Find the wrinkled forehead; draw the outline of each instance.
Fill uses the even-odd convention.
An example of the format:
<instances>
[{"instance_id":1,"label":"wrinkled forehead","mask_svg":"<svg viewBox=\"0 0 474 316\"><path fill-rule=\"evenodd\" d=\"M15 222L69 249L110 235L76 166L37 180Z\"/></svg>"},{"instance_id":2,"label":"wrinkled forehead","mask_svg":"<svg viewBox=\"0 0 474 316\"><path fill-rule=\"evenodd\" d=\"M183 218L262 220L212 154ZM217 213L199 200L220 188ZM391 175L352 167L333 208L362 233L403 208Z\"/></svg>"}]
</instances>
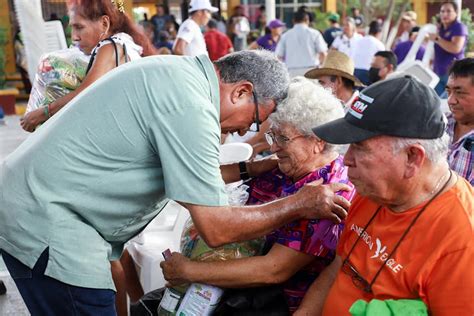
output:
<instances>
[{"instance_id":1,"label":"wrinkled forehead","mask_svg":"<svg viewBox=\"0 0 474 316\"><path fill-rule=\"evenodd\" d=\"M448 78L448 83L447 81L446 87L450 89L463 89L461 88L469 89L474 87L474 76L465 76L467 77L462 76L458 76L450 75Z\"/></svg>"}]
</instances>

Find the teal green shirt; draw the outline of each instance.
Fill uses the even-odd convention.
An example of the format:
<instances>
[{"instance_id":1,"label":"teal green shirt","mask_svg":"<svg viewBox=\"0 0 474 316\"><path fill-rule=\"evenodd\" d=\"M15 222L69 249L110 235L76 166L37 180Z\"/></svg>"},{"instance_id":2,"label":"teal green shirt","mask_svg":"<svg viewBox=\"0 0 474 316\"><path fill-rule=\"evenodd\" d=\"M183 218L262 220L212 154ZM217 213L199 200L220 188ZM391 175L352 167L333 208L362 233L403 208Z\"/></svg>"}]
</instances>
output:
<instances>
[{"instance_id":1,"label":"teal green shirt","mask_svg":"<svg viewBox=\"0 0 474 316\"><path fill-rule=\"evenodd\" d=\"M68 284L91 288L114 288L109 261L119 258L125 242L137 234L158 214L169 199L200 205L215 206L228 205L218 161L220 135L219 112L219 88L217 75L212 64L207 57L154 56L131 62L112 71L82 92L62 110L50 119L17 148L0 166L0 248L32 268L43 251L49 246L49 259L45 274Z\"/></svg>"}]
</instances>

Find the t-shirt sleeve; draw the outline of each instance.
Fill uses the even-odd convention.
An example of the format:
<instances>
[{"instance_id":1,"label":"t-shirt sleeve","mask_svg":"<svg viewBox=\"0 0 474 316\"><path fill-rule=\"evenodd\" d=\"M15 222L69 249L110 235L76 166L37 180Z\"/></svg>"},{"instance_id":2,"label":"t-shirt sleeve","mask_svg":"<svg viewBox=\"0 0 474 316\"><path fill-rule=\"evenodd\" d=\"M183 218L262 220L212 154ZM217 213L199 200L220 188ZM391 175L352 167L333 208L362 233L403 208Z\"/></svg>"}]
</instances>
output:
<instances>
[{"instance_id":1,"label":"t-shirt sleeve","mask_svg":"<svg viewBox=\"0 0 474 316\"><path fill-rule=\"evenodd\" d=\"M296 251L317 257L326 257L335 251L343 228L343 224L335 224L328 220L299 220L291 223L275 231L273 234L276 243L292 249Z\"/></svg>"},{"instance_id":2,"label":"t-shirt sleeve","mask_svg":"<svg viewBox=\"0 0 474 316\"><path fill-rule=\"evenodd\" d=\"M385 46L382 42L378 42L377 44L379 51L381 51L385 50Z\"/></svg>"},{"instance_id":3,"label":"t-shirt sleeve","mask_svg":"<svg viewBox=\"0 0 474 316\"><path fill-rule=\"evenodd\" d=\"M264 47L265 43L264 43L266 39L267 38L263 36L259 38L258 38L256 42L260 47Z\"/></svg>"},{"instance_id":4,"label":"t-shirt sleeve","mask_svg":"<svg viewBox=\"0 0 474 316\"><path fill-rule=\"evenodd\" d=\"M315 36L315 43L314 41L315 47L315 51L318 53L328 52L328 47L323 37L319 31L316 31Z\"/></svg>"},{"instance_id":5,"label":"t-shirt sleeve","mask_svg":"<svg viewBox=\"0 0 474 316\"><path fill-rule=\"evenodd\" d=\"M186 23L180 27L177 36L177 38L180 38L187 42L189 44L193 39L195 35L195 30L193 30L190 24Z\"/></svg>"},{"instance_id":6,"label":"t-shirt sleeve","mask_svg":"<svg viewBox=\"0 0 474 316\"><path fill-rule=\"evenodd\" d=\"M197 102L189 106L183 106L169 112L162 112L150 125L150 136L152 145L159 156L163 172L165 191L168 198L178 201L200 205L211 206L227 205L228 201L220 171L219 158L220 129L218 116L213 109L213 105L200 104Z\"/></svg>"},{"instance_id":7,"label":"t-shirt sleeve","mask_svg":"<svg viewBox=\"0 0 474 316\"><path fill-rule=\"evenodd\" d=\"M284 59L286 54L285 50L286 44L286 37L284 33L281 38L276 47L275 52L277 56L281 59Z\"/></svg>"},{"instance_id":8,"label":"t-shirt sleeve","mask_svg":"<svg viewBox=\"0 0 474 316\"><path fill-rule=\"evenodd\" d=\"M452 36L467 36L468 34L467 26L462 23L456 23L453 27L451 32Z\"/></svg>"},{"instance_id":9,"label":"t-shirt sleeve","mask_svg":"<svg viewBox=\"0 0 474 316\"><path fill-rule=\"evenodd\" d=\"M472 267L474 260L474 249L472 244L465 249L456 251L447 255L436 261L426 283L423 299L430 307L430 314L438 316L459 315L474 315L474 273Z\"/></svg>"},{"instance_id":10,"label":"t-shirt sleeve","mask_svg":"<svg viewBox=\"0 0 474 316\"><path fill-rule=\"evenodd\" d=\"M331 46L332 47L338 50L339 50L339 47L341 43L341 37L339 36L337 36L334 40Z\"/></svg>"}]
</instances>

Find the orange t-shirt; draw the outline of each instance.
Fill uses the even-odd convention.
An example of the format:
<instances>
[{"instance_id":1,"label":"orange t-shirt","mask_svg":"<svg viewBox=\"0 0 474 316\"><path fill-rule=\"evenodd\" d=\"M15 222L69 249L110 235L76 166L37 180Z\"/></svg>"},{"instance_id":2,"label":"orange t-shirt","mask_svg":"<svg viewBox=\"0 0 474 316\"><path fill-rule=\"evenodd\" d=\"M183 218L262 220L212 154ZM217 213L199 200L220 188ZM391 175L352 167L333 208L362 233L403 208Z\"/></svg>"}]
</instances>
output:
<instances>
[{"instance_id":1,"label":"orange t-shirt","mask_svg":"<svg viewBox=\"0 0 474 316\"><path fill-rule=\"evenodd\" d=\"M422 299L432 315L474 315L474 241L473 237L474 225L473 211L474 207L474 189L464 178L458 177L458 181L451 189L437 197L420 216L380 274L372 287L373 294L368 294L357 288L349 275L340 270L326 300L323 315L330 316L349 315L348 309L358 299L369 301L373 299ZM351 254L349 260L362 277L370 283L379 269L415 216L423 208L423 204L401 213L395 213L384 206L368 227ZM379 206L367 198L357 195L354 199L336 253L344 260L361 232Z\"/></svg>"}]
</instances>

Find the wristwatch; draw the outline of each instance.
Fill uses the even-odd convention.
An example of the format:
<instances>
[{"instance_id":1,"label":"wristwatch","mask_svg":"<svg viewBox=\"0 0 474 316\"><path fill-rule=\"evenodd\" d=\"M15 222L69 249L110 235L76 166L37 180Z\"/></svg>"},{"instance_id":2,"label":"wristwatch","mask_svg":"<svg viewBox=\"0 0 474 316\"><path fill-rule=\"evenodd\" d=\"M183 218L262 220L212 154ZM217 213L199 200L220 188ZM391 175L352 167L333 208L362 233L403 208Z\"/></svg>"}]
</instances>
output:
<instances>
[{"instance_id":1,"label":"wristwatch","mask_svg":"<svg viewBox=\"0 0 474 316\"><path fill-rule=\"evenodd\" d=\"M246 181L244 180L248 180L250 177L247 169L246 162L244 161L243 161L239 162L240 179Z\"/></svg>"}]
</instances>

